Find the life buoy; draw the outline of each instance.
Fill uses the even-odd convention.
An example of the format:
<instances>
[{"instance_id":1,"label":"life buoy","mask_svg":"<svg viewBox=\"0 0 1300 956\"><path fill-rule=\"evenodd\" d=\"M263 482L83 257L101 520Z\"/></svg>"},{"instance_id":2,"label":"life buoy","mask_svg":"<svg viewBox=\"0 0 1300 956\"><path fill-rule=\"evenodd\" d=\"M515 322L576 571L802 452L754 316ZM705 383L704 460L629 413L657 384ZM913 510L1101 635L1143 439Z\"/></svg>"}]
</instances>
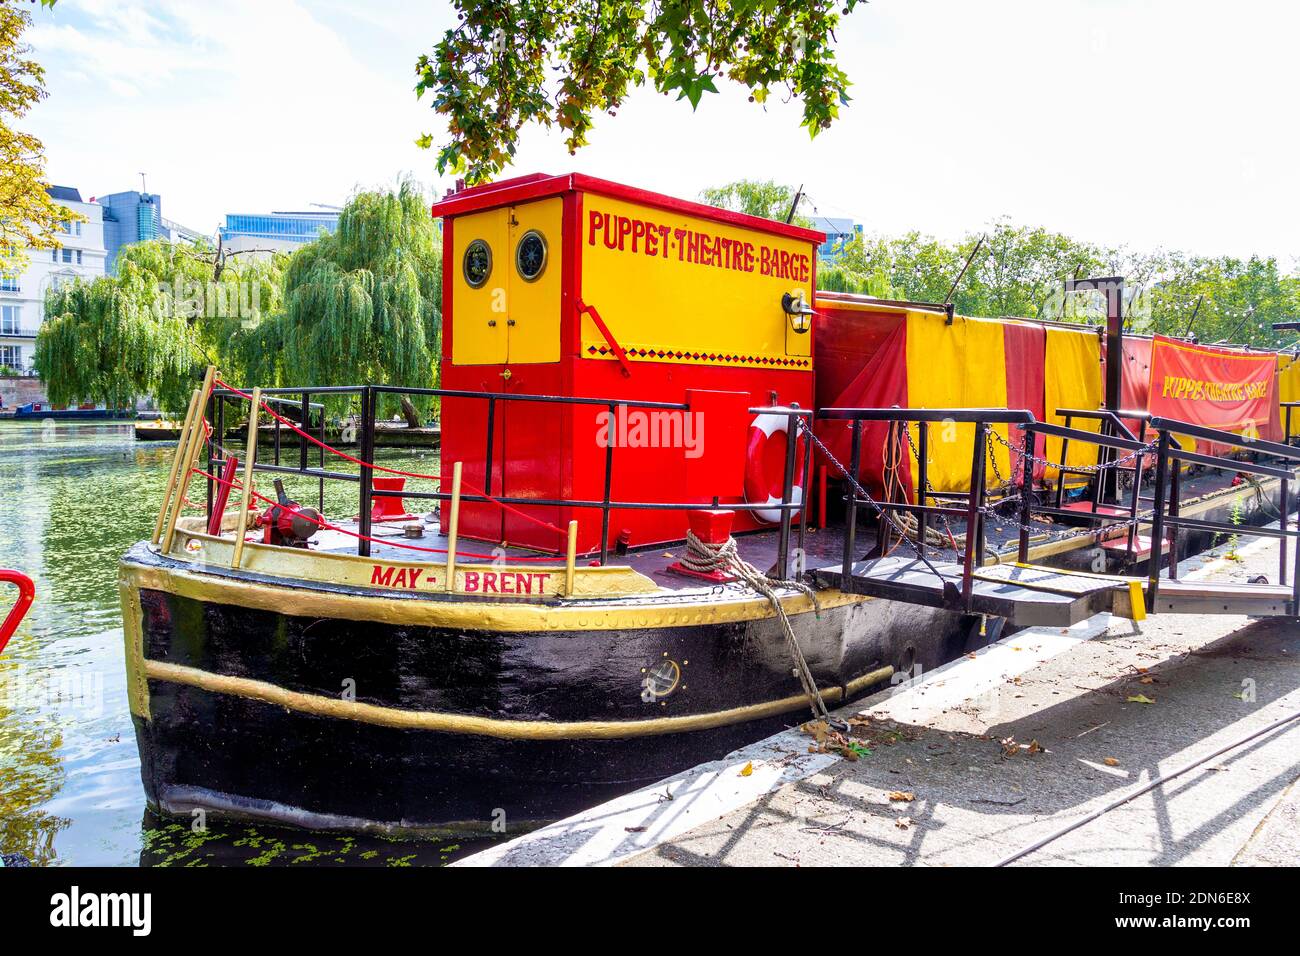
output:
<instances>
[{"instance_id":1,"label":"life buoy","mask_svg":"<svg viewBox=\"0 0 1300 956\"><path fill-rule=\"evenodd\" d=\"M759 414L750 425L745 468L744 487L747 504L781 505L788 437L789 421L788 416L773 414ZM802 504L803 495L804 443L801 437L796 447L795 472L791 494L792 504ZM781 509L777 507L765 507L750 512L759 520L775 524L781 521Z\"/></svg>"}]
</instances>

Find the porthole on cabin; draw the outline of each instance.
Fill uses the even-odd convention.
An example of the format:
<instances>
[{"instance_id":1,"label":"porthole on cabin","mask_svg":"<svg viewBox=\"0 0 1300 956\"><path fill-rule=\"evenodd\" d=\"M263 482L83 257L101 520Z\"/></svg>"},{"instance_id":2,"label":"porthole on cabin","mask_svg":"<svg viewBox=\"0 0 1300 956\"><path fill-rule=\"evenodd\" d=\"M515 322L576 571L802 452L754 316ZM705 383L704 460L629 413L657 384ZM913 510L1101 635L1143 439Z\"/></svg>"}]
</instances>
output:
<instances>
[{"instance_id":1,"label":"porthole on cabin","mask_svg":"<svg viewBox=\"0 0 1300 956\"><path fill-rule=\"evenodd\" d=\"M516 267L521 277L527 281L535 281L545 269L547 261L547 247L546 240L538 230L529 230L520 239L516 248Z\"/></svg>"},{"instance_id":2,"label":"porthole on cabin","mask_svg":"<svg viewBox=\"0 0 1300 956\"><path fill-rule=\"evenodd\" d=\"M464 254L463 267L464 278L471 288L481 288L487 281L492 271L492 254L487 242L481 239L475 239L467 247Z\"/></svg>"}]
</instances>

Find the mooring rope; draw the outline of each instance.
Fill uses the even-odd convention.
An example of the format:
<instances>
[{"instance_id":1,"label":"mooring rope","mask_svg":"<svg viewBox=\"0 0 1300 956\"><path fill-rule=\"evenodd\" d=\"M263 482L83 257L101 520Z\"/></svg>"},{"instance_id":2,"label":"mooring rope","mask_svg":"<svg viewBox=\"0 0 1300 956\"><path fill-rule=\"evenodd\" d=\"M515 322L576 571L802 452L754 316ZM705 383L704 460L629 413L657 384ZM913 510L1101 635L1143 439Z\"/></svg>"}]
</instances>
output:
<instances>
[{"instance_id":1,"label":"mooring rope","mask_svg":"<svg viewBox=\"0 0 1300 956\"><path fill-rule=\"evenodd\" d=\"M799 679L815 719L832 720L794 633L793 626L777 592L778 588L792 589L804 593L812 601L815 617L820 618L820 606L813 588L798 580L782 580L769 577L740 556L737 541L733 536L718 545L703 541L688 529L686 538L687 548L679 563L688 569L703 574L718 572L731 575L739 579L770 602L779 621L792 659L794 675Z\"/></svg>"}]
</instances>

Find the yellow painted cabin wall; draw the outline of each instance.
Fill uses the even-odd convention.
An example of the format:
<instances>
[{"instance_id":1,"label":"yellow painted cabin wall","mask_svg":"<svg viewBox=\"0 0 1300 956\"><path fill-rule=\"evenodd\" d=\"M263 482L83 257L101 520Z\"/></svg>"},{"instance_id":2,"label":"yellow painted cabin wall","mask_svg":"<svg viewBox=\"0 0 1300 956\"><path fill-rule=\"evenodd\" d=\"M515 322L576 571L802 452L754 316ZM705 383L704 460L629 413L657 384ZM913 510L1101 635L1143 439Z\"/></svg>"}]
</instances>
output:
<instances>
[{"instance_id":1,"label":"yellow painted cabin wall","mask_svg":"<svg viewBox=\"0 0 1300 956\"><path fill-rule=\"evenodd\" d=\"M582 300L596 309L631 358L660 362L720 364L703 356L733 355L728 367L782 368L790 357L810 357L811 335L794 333L780 304L784 293L802 289L806 303L813 303L812 259L815 247L808 241L782 237L588 192L583 199L582 228ZM753 271L685 260L678 229L748 244L755 258ZM633 236L624 236L622 249L607 247L601 219L593 229L593 215L669 228L666 255L660 234L651 237L649 251L643 233L633 250ZM761 273L761 248L804 257L809 269L806 282ZM582 317L581 355L593 358L589 348L607 347L606 340L589 316ZM648 350L653 356L639 356L639 350Z\"/></svg>"}]
</instances>

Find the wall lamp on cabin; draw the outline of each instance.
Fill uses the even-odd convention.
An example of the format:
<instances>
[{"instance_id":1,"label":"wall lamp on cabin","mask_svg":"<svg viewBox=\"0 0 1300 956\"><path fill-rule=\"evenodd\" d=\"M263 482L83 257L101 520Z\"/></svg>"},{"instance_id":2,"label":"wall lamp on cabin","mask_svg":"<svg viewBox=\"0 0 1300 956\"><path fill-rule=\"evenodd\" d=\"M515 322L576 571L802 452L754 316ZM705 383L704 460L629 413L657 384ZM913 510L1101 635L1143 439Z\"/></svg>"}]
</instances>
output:
<instances>
[{"instance_id":1,"label":"wall lamp on cabin","mask_svg":"<svg viewBox=\"0 0 1300 956\"><path fill-rule=\"evenodd\" d=\"M795 333L804 334L810 330L812 318L816 313L805 301L803 289L799 289L793 292L788 292L783 295L781 304L789 320L792 329Z\"/></svg>"}]
</instances>

